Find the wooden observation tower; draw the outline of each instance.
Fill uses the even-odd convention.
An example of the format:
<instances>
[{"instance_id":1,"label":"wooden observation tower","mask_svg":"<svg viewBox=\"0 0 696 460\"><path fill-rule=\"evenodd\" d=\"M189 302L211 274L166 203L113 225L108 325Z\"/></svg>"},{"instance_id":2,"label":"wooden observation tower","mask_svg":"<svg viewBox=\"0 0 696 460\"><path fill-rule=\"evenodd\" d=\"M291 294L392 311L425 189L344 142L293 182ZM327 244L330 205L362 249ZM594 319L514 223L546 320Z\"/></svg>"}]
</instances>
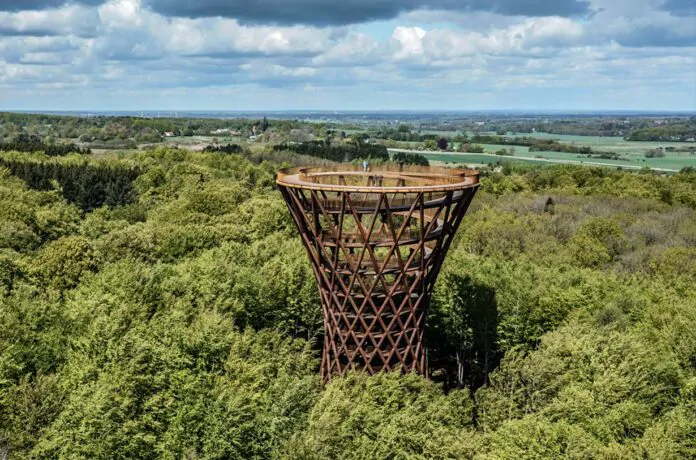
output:
<instances>
[{"instance_id":1,"label":"wooden observation tower","mask_svg":"<svg viewBox=\"0 0 696 460\"><path fill-rule=\"evenodd\" d=\"M325 333L321 370L323 381L329 381L332 375L342 375L352 367L364 368L370 374L399 367L406 371L414 371L427 376L428 368L424 337L424 323L433 287L450 244L479 186L478 172L471 170L391 165L379 166L366 171L360 166L346 164L329 167L301 167L279 171L277 183L297 226L313 267L321 296Z\"/></svg>"}]
</instances>

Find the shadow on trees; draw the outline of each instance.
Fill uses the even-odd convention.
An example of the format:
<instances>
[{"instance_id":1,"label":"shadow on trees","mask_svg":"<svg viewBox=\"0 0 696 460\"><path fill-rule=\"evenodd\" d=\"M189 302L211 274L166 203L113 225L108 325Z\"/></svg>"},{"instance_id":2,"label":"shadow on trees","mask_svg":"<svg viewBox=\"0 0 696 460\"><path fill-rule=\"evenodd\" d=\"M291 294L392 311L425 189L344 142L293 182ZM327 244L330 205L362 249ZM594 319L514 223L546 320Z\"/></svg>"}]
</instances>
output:
<instances>
[{"instance_id":1,"label":"shadow on trees","mask_svg":"<svg viewBox=\"0 0 696 460\"><path fill-rule=\"evenodd\" d=\"M432 380L443 382L446 389L467 387L473 391L488 383L488 376L499 364L503 353L499 351L497 334L498 318L498 309L494 289L467 276L451 275L442 281L447 281L444 298L434 299L428 319L427 332L427 343Z\"/></svg>"},{"instance_id":2,"label":"shadow on trees","mask_svg":"<svg viewBox=\"0 0 696 460\"><path fill-rule=\"evenodd\" d=\"M55 188L54 181L60 186L60 192L67 201L75 204L84 211L90 211L104 205L113 207L132 203L136 201L137 196L132 183L140 175L140 169L136 167L127 167L102 164L76 163L61 163L14 160L7 160L0 158L0 167L6 168L14 175L24 180L28 187L37 190L50 190Z\"/></svg>"},{"instance_id":3,"label":"shadow on trees","mask_svg":"<svg viewBox=\"0 0 696 460\"><path fill-rule=\"evenodd\" d=\"M62 143L56 144L52 143L48 144L44 142L40 137L33 135L28 135L23 133L18 136L12 141L0 142L0 151L35 152L42 152L48 156L64 156L74 152L82 155L92 154L90 148L82 148L73 143Z\"/></svg>"}]
</instances>

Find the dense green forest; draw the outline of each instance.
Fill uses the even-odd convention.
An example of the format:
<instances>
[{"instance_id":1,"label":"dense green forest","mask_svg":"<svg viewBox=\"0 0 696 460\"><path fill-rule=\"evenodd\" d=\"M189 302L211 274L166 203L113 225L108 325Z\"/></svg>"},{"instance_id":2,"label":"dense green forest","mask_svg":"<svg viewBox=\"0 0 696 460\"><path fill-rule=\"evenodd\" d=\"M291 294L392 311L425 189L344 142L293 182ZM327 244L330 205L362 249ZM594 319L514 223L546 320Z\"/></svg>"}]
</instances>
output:
<instances>
[{"instance_id":1,"label":"dense green forest","mask_svg":"<svg viewBox=\"0 0 696 460\"><path fill-rule=\"evenodd\" d=\"M0 151L5 152L42 152L46 155L51 156L63 156L72 153L86 154L91 154L91 150L87 148L81 148L73 143L45 143L42 138L36 135L29 135L25 133L21 133L10 140L0 141Z\"/></svg>"},{"instance_id":2,"label":"dense green forest","mask_svg":"<svg viewBox=\"0 0 696 460\"><path fill-rule=\"evenodd\" d=\"M332 146L328 143L323 141L308 142L289 144L278 144L273 146L272 150L276 152L290 151L302 155L319 158L336 162L350 161L360 159L368 159L385 161L389 161L390 157L386 147L385 146L359 142L347 143L336 146Z\"/></svg>"},{"instance_id":3,"label":"dense green forest","mask_svg":"<svg viewBox=\"0 0 696 460\"><path fill-rule=\"evenodd\" d=\"M163 148L98 161L77 155L58 158L37 154L2 154L0 169L0 458L90 458L480 459L566 458L649 459L695 458L696 450L696 174L692 169L670 176L565 166L483 170L482 188L463 223L437 285L427 326L432 379L394 373L368 377L358 372L321 388L317 371L323 331L319 301L311 269L284 203L274 187L275 173L287 155L248 156L221 151L199 153ZM102 189L104 202L83 204L78 198ZM103 178L113 186L98 188Z\"/></svg>"},{"instance_id":4,"label":"dense green forest","mask_svg":"<svg viewBox=\"0 0 696 460\"><path fill-rule=\"evenodd\" d=\"M691 117L690 119L675 123L665 123L664 125L648 127L635 130L626 139L634 141L657 141L672 140L685 141L690 140L692 143L696 138L696 117Z\"/></svg>"}]
</instances>

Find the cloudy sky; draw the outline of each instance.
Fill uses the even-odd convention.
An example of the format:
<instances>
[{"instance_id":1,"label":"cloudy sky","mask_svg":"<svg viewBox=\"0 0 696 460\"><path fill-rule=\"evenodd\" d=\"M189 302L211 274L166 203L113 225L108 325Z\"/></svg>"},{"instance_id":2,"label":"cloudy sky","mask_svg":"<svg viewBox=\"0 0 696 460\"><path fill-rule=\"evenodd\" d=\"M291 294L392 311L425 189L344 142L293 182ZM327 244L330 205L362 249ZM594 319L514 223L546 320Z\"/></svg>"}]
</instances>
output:
<instances>
[{"instance_id":1,"label":"cloudy sky","mask_svg":"<svg viewBox=\"0 0 696 460\"><path fill-rule=\"evenodd\" d=\"M0 0L0 109L50 110L187 110L382 109L621 109L696 110L696 0L192 0Z\"/></svg>"}]
</instances>

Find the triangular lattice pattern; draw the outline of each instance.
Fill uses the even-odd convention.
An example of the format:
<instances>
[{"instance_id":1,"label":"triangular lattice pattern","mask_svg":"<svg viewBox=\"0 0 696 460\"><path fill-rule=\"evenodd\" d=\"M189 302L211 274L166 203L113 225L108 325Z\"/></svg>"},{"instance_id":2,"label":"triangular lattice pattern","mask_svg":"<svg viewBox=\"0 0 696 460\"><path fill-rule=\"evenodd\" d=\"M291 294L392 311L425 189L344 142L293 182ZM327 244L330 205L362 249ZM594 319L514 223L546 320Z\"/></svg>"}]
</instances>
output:
<instances>
[{"instance_id":1,"label":"triangular lattice pattern","mask_svg":"<svg viewBox=\"0 0 696 460\"><path fill-rule=\"evenodd\" d=\"M334 375L342 375L351 367L360 367L371 373L400 367L404 372L413 370L424 375L428 374L424 337L424 322L433 286L450 243L476 191L476 187L439 192L385 193L375 187L376 192L332 191L281 186L281 191L296 223L312 263L320 291L324 317L325 336L321 372L326 382Z\"/></svg>"}]
</instances>

